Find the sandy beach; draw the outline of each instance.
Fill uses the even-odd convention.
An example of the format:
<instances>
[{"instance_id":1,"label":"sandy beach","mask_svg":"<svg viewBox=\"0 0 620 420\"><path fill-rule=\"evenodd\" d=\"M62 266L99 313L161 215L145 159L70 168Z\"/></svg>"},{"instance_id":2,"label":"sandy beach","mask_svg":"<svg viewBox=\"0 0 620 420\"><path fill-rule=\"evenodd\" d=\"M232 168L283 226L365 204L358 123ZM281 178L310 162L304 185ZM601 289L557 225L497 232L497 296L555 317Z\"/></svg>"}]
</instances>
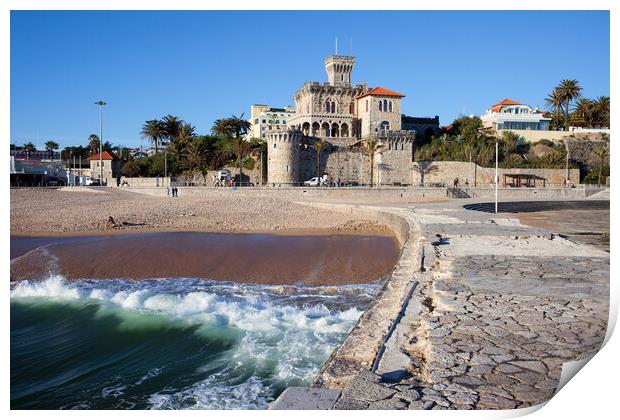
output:
<instances>
[{"instance_id":1,"label":"sandy beach","mask_svg":"<svg viewBox=\"0 0 620 420\"><path fill-rule=\"evenodd\" d=\"M178 198L150 196L115 189L70 191L55 189L11 189L11 235L41 235L45 236L106 233L182 231L201 232L237 232L295 234L299 235L344 233L349 234L374 234L391 235L390 231L384 226L357 219L353 220L345 215L273 198L244 197L240 195L227 197L199 197L182 195ZM109 223L109 217L114 218L114 224Z\"/></svg>"}]
</instances>

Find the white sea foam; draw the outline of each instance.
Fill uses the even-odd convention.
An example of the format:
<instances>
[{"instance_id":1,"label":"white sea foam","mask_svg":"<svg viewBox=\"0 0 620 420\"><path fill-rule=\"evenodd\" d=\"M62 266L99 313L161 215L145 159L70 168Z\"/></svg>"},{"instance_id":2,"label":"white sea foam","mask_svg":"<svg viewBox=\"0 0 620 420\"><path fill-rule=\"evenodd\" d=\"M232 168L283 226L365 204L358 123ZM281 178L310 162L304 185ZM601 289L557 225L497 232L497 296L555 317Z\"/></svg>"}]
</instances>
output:
<instances>
[{"instance_id":1,"label":"white sea foam","mask_svg":"<svg viewBox=\"0 0 620 420\"><path fill-rule=\"evenodd\" d=\"M99 302L102 306L102 314L112 311L123 319L122 328L144 328L150 321L141 315L154 314L153 325L161 319L167 319L171 322L187 322L200 326L195 332L212 338L217 330L235 337L236 345L227 352L227 374L234 377L250 368L252 375L241 383L212 375L206 380L180 390L160 391L150 396L149 403L153 408L265 408L274 392L274 385L301 384L313 377L332 351L353 327L363 310L351 306L356 296L362 296L365 305L376 290L364 288L306 288L245 285L199 281L191 279L172 279L156 281L97 280L66 282L59 276L53 276L42 282L18 282L11 291L11 298L50 298L84 302ZM102 391L109 395L123 393L123 388L111 387ZM159 374L160 370L151 370L139 383ZM205 372L212 368L209 361L205 361Z\"/></svg>"}]
</instances>

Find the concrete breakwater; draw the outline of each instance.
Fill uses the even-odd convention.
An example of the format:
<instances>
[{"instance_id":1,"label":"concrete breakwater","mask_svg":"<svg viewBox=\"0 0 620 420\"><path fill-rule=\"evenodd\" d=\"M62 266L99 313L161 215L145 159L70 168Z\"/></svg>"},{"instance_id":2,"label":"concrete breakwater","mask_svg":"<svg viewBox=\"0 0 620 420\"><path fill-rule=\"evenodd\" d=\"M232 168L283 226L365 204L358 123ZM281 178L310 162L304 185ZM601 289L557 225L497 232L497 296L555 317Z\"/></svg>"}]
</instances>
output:
<instances>
[{"instance_id":1,"label":"concrete breakwater","mask_svg":"<svg viewBox=\"0 0 620 420\"><path fill-rule=\"evenodd\" d=\"M609 254L591 246L573 242L545 230L519 224L517 220L465 209L453 202L419 206L379 207L319 204L331 209L374 218L400 232L399 240L405 239L399 263L372 306L364 313L346 340L330 357L310 388L287 389L271 408L378 409L508 409L529 407L548 401L558 388L564 362L592 357L602 345L607 327L609 304ZM423 256L425 271L420 271Z\"/></svg>"}]
</instances>

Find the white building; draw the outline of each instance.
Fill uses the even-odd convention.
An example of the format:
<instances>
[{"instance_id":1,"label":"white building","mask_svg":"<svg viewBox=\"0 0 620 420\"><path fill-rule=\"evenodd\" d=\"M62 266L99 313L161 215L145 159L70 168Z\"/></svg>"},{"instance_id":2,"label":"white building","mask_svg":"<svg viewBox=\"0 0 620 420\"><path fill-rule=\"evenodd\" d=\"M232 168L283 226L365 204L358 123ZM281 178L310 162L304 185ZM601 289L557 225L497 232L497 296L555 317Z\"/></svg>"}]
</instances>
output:
<instances>
[{"instance_id":1,"label":"white building","mask_svg":"<svg viewBox=\"0 0 620 420\"><path fill-rule=\"evenodd\" d=\"M529 106L509 99L505 99L493 105L483 116L481 116L484 128L496 130L549 130L550 118L545 118L542 112L537 108L532 108Z\"/></svg>"},{"instance_id":2,"label":"white building","mask_svg":"<svg viewBox=\"0 0 620 420\"><path fill-rule=\"evenodd\" d=\"M252 128L248 133L249 138L256 138L265 139L265 135L268 130L286 129L289 118L295 114L293 106L288 106L284 108L277 108L266 105L255 104L251 106L251 114L249 122L252 124Z\"/></svg>"}]
</instances>

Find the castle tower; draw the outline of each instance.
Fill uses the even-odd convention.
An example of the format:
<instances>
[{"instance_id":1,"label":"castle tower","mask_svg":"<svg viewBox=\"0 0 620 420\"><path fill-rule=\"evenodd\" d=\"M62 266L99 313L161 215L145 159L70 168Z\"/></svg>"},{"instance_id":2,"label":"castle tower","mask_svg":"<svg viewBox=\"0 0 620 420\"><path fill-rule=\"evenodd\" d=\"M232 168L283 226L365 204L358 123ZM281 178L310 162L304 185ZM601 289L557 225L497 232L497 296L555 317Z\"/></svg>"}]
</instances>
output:
<instances>
[{"instance_id":1,"label":"castle tower","mask_svg":"<svg viewBox=\"0 0 620 420\"><path fill-rule=\"evenodd\" d=\"M266 133L268 149L267 153L268 161L267 169L268 175L267 179L268 183L279 184L289 184L296 185L300 182L299 175L299 156L300 142L302 134L299 130L290 129L272 130Z\"/></svg>"},{"instance_id":2,"label":"castle tower","mask_svg":"<svg viewBox=\"0 0 620 420\"><path fill-rule=\"evenodd\" d=\"M332 55L326 58L325 63L325 67L328 77L329 84L333 86L347 86L351 85L351 76L355 63L355 57L349 56Z\"/></svg>"}]
</instances>

